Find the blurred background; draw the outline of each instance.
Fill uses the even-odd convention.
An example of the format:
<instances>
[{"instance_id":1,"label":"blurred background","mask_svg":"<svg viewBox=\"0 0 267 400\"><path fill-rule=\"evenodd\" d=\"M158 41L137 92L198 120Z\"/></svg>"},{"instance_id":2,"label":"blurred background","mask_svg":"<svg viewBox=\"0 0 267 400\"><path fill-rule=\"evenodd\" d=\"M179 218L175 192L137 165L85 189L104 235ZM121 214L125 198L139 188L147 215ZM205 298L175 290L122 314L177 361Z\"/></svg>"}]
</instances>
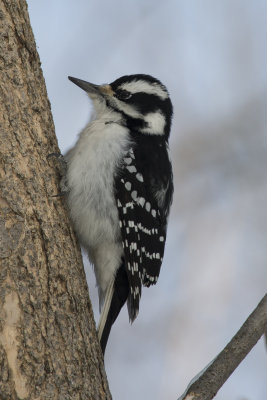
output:
<instances>
[{"instance_id":1,"label":"blurred background","mask_svg":"<svg viewBox=\"0 0 267 400\"><path fill-rule=\"evenodd\" d=\"M158 78L168 87L174 106L174 117L170 144L174 170L175 193L169 226L165 258L158 283L154 288L144 289L139 316L131 327L125 308L112 330L105 358L106 369L113 398L117 400L151 399L156 400L172 400L182 394L191 379L225 346L266 292L267 282L267 183L266 178L267 156L267 6L266 0L201 0L137 0L133 1L117 0L76 0L28 0L31 21L39 52L50 99L60 148L63 153L75 142L78 134L90 117L91 105L84 92L66 79L70 75L99 84L110 82L122 75L136 73L148 73ZM265 400L267 391L267 353L262 338L216 396L216 400ZM96 321L99 317L95 278L85 256L85 265Z\"/></svg>"}]
</instances>

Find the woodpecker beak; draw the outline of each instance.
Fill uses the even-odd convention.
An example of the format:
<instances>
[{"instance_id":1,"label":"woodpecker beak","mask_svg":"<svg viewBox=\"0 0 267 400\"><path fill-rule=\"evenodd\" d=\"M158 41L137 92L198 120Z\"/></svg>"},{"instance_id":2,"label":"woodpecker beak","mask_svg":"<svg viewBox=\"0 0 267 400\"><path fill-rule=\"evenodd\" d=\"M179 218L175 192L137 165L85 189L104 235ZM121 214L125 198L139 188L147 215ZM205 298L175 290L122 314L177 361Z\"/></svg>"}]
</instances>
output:
<instances>
[{"instance_id":1,"label":"woodpecker beak","mask_svg":"<svg viewBox=\"0 0 267 400\"><path fill-rule=\"evenodd\" d=\"M99 85L93 84L83 80L69 76L68 79L85 91L87 92L89 96L94 95L102 96L107 95L111 96L112 94L113 96L113 91L110 85Z\"/></svg>"},{"instance_id":2,"label":"woodpecker beak","mask_svg":"<svg viewBox=\"0 0 267 400\"><path fill-rule=\"evenodd\" d=\"M99 94L99 86L88 82L80 79L69 76L68 79L78 86L84 90L89 94Z\"/></svg>"}]
</instances>

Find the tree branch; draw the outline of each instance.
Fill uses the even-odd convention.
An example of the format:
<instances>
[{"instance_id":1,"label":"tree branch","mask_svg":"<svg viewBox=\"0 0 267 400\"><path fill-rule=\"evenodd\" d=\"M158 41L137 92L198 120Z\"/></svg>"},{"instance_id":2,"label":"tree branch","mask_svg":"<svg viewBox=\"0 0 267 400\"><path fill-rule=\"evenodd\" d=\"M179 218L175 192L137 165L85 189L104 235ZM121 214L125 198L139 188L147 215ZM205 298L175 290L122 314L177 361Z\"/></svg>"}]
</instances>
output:
<instances>
[{"instance_id":1,"label":"tree branch","mask_svg":"<svg viewBox=\"0 0 267 400\"><path fill-rule=\"evenodd\" d=\"M191 381L185 392L178 400L209 400L213 398L221 387L240 363L243 360L267 329L267 293L253 312L252 312L243 325L232 339L213 361Z\"/></svg>"}]
</instances>

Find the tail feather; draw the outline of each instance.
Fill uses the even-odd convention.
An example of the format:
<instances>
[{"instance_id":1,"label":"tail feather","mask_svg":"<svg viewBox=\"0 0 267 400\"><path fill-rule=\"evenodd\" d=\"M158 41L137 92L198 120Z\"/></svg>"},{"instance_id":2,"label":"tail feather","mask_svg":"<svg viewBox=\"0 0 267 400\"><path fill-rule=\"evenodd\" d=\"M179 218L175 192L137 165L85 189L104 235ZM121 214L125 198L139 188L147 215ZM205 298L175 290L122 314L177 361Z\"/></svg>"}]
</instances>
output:
<instances>
[{"instance_id":1,"label":"tail feather","mask_svg":"<svg viewBox=\"0 0 267 400\"><path fill-rule=\"evenodd\" d=\"M125 268L123 263L118 270L116 274L115 280L111 282L108 288L105 298L104 305L102 310L98 327L98 335L102 350L103 354L104 354L111 328L117 317L121 309L125 303L128 297L129 291L129 286L128 279Z\"/></svg>"},{"instance_id":2,"label":"tail feather","mask_svg":"<svg viewBox=\"0 0 267 400\"><path fill-rule=\"evenodd\" d=\"M107 320L108 314L112 300L112 299L114 292L114 280L112 280L109 285L105 296L104 303L102 308L99 322L97 330L98 330L98 335L100 342L102 337L105 326Z\"/></svg>"}]
</instances>

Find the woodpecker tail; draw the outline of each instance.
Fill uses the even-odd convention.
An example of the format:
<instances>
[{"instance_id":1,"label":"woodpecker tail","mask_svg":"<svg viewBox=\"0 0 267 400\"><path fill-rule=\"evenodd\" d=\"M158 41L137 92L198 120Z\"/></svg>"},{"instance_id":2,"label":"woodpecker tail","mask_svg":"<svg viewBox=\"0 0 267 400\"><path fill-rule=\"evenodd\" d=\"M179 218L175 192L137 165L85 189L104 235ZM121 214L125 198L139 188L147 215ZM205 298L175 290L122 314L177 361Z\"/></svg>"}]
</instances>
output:
<instances>
[{"instance_id":1,"label":"woodpecker tail","mask_svg":"<svg viewBox=\"0 0 267 400\"><path fill-rule=\"evenodd\" d=\"M128 297L129 291L129 286L128 279L124 264L123 263L117 271L116 275L115 280L111 282L108 288L105 298L103 308L102 310L98 327L98 335L102 351L104 356L104 354L109 335L113 324L118 316L121 309L125 303Z\"/></svg>"}]
</instances>

